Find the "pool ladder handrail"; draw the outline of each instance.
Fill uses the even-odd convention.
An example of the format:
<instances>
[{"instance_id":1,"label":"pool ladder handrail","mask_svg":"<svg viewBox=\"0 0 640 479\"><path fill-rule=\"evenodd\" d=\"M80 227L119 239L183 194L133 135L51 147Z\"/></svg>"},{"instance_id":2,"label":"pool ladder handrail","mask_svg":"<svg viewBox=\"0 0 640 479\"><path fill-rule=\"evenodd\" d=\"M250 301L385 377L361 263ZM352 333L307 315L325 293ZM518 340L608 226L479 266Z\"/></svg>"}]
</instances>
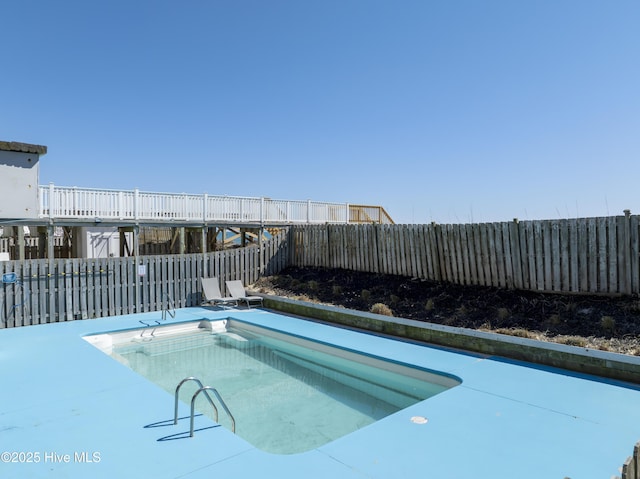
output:
<instances>
[{"instance_id":1,"label":"pool ladder handrail","mask_svg":"<svg viewBox=\"0 0 640 479\"><path fill-rule=\"evenodd\" d=\"M206 396L209 397L207 391L212 391L231 420L232 432L235 433L235 419L228 408L226 404L216 389L211 386L204 386L197 390L194 394L191 401L190 424L190 437L194 436L195 403L196 398L200 393L204 391ZM218 422L218 415L217 408L214 406L216 417L215 421Z\"/></svg>"},{"instance_id":2,"label":"pool ladder handrail","mask_svg":"<svg viewBox=\"0 0 640 479\"><path fill-rule=\"evenodd\" d=\"M163 295L162 306L162 321L166 321L167 313L171 318L175 318L176 312L175 308L175 304L168 292ZM165 305L165 298L166 300L166 308Z\"/></svg>"},{"instance_id":3,"label":"pool ladder handrail","mask_svg":"<svg viewBox=\"0 0 640 479\"><path fill-rule=\"evenodd\" d=\"M174 411L174 426L178 421L178 413L179 391L183 384L189 381L193 381L198 384L199 388L193 395L191 400L190 423L190 437L194 436L195 401L199 394L204 391L206 398L213 408L215 416L214 419L217 423L219 417L218 410L208 391L212 391L231 420L232 426L232 432L235 432L235 419L222 398L216 389L210 386L204 386L198 378L194 377L187 377L180 382L176 388L175 392Z\"/></svg>"}]
</instances>

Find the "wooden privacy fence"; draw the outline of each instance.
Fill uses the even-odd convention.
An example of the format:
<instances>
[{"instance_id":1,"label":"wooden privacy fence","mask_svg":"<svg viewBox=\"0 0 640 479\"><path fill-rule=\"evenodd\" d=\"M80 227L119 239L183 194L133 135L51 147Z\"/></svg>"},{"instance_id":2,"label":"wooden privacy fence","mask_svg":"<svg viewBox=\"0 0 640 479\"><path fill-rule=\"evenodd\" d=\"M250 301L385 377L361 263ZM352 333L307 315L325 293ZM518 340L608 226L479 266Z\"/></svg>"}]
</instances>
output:
<instances>
[{"instance_id":1,"label":"wooden privacy fence","mask_svg":"<svg viewBox=\"0 0 640 479\"><path fill-rule=\"evenodd\" d=\"M83 319L160 310L168 304L168 297L178 307L198 305L201 301L199 278L217 276L224 294L226 280L239 279L245 284L254 283L261 274L275 274L286 266L288 258L286 232L263 243L261 248L254 246L202 254L149 256L94 259L44 259L0 262L0 273L4 276L0 287L0 328Z\"/></svg>"},{"instance_id":2,"label":"wooden privacy fence","mask_svg":"<svg viewBox=\"0 0 640 479\"><path fill-rule=\"evenodd\" d=\"M0 274L12 273L0 285L0 328L160 310L169 296L178 308L199 304L199 276L218 276L224 292L224 280L237 279L251 285L261 274L275 274L288 265L338 268L399 275L467 285L478 285L537 291L640 294L639 244L640 240L640 217L628 213L623 216L575 219L452 225L396 225L382 224L360 225L295 225L257 246L200 254L148 256L100 259L39 259L0 262Z\"/></svg>"},{"instance_id":3,"label":"wooden privacy fence","mask_svg":"<svg viewBox=\"0 0 640 479\"><path fill-rule=\"evenodd\" d=\"M640 479L640 442L635 444L633 451L633 455L628 458L623 465L620 478L616 477L613 479Z\"/></svg>"},{"instance_id":4,"label":"wooden privacy fence","mask_svg":"<svg viewBox=\"0 0 640 479\"><path fill-rule=\"evenodd\" d=\"M478 285L538 291L636 294L640 292L639 253L639 216L625 212L624 216L555 220L449 225L334 225L292 226L291 231L291 264L297 266L329 267L407 276L466 285Z\"/></svg>"},{"instance_id":5,"label":"wooden privacy fence","mask_svg":"<svg viewBox=\"0 0 640 479\"><path fill-rule=\"evenodd\" d=\"M40 257L42 250L39 246L39 239L36 237L26 237L24 240L24 254L27 259ZM0 253L9 253L10 257L18 257L17 250L20 248L14 238L4 237L0 237ZM54 251L56 257L68 257L71 249L66 241L61 237L55 237L53 241Z\"/></svg>"}]
</instances>

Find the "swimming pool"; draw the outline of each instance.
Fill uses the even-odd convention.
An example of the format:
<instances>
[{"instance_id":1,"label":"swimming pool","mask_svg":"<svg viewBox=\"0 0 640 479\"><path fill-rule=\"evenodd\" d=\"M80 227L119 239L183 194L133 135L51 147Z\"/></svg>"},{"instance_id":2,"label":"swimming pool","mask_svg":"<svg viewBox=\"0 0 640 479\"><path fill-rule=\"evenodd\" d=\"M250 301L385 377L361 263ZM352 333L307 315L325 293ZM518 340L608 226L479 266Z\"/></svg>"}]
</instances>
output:
<instances>
[{"instance_id":1,"label":"swimming pool","mask_svg":"<svg viewBox=\"0 0 640 479\"><path fill-rule=\"evenodd\" d=\"M311 450L460 384L460 380L451 376L306 339L233 319L193 321L170 326L155 326L121 332L87 336L85 339L130 368L172 393L184 378L197 378L201 383L215 388L232 414L233 420L219 421L255 446L269 453L290 454ZM197 409L217 420L218 410L206 402L204 395L200 395ZM181 388L183 401L188 402L197 391L198 383L192 382Z\"/></svg>"}]
</instances>

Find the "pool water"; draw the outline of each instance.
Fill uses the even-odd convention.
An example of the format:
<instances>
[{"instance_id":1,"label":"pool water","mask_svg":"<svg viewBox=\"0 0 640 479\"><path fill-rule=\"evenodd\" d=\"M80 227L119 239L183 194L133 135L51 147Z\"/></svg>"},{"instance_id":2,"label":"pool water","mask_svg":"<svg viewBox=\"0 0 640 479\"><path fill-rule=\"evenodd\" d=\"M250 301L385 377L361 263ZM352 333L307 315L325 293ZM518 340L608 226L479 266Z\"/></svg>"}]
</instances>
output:
<instances>
[{"instance_id":1,"label":"pool water","mask_svg":"<svg viewBox=\"0 0 640 479\"><path fill-rule=\"evenodd\" d=\"M146 328L135 334L129 333L125 341L113 340L111 355L172 394L180 380L192 376L197 377L202 383L216 388L236 419L236 434L266 452L281 454L300 453L325 444L454 386L460 383L449 377L417 368L390 362L232 320L200 322L197 328L166 334L159 330ZM182 385L180 399L188 404L198 387L193 381ZM201 393L196 401L196 410L213 418L213 409ZM230 429L230 422L220 408L220 425Z\"/></svg>"}]
</instances>

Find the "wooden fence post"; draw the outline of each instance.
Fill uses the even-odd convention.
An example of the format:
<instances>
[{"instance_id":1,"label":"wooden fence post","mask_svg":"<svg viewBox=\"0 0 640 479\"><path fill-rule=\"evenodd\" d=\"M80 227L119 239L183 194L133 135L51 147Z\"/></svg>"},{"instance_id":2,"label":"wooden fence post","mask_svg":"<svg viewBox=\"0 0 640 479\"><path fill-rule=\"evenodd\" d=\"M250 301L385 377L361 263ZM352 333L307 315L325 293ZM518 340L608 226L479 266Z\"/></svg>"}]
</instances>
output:
<instances>
[{"instance_id":1,"label":"wooden fence post","mask_svg":"<svg viewBox=\"0 0 640 479\"><path fill-rule=\"evenodd\" d=\"M520 233L519 231L520 227L518 218L514 218L510 224L509 233L509 239L511 244L512 264L512 287L516 289L523 289L523 270L522 266L523 262L522 253L520 243Z\"/></svg>"},{"instance_id":2,"label":"wooden fence post","mask_svg":"<svg viewBox=\"0 0 640 479\"><path fill-rule=\"evenodd\" d=\"M632 281L632 271L631 267L632 263L631 232L631 220L630 222L631 212L629 209L624 209L624 244L622 253L623 257L622 266L625 270L622 272L624 279L624 284L621 293L630 294L633 292Z\"/></svg>"},{"instance_id":3,"label":"wooden fence post","mask_svg":"<svg viewBox=\"0 0 640 479\"><path fill-rule=\"evenodd\" d=\"M631 270L631 293L634 294L640 293L640 257L639 244L640 240L639 233L639 217L635 215L629 217L630 229L630 262L629 262Z\"/></svg>"}]
</instances>

